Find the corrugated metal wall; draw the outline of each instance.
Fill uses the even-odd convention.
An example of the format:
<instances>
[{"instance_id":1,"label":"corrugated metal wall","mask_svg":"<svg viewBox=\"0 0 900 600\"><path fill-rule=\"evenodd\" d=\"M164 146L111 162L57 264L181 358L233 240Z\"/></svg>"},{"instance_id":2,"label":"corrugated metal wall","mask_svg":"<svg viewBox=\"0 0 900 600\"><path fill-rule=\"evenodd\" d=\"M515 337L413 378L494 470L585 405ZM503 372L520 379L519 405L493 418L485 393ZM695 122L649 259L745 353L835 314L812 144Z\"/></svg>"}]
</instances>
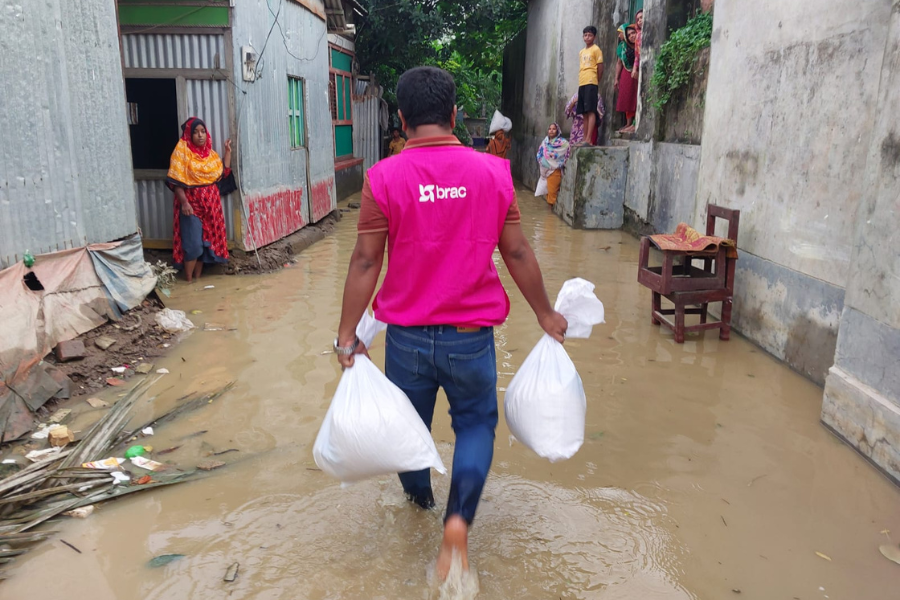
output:
<instances>
[{"instance_id":1,"label":"corrugated metal wall","mask_svg":"<svg viewBox=\"0 0 900 600\"><path fill-rule=\"evenodd\" d=\"M131 160L114 3L85 0L48 0L8 4L0 12L0 29L3 33L3 52L0 61L0 195L0 269L18 260L27 248L34 254L121 238L136 231L134 192L131 183Z\"/></svg>"},{"instance_id":2,"label":"corrugated metal wall","mask_svg":"<svg viewBox=\"0 0 900 600\"><path fill-rule=\"evenodd\" d=\"M188 68L205 69L224 68L226 50L224 36L220 34L124 34L122 38L125 68Z\"/></svg>"},{"instance_id":3,"label":"corrugated metal wall","mask_svg":"<svg viewBox=\"0 0 900 600\"><path fill-rule=\"evenodd\" d=\"M171 242L173 238L173 229L174 207L173 192L166 187L164 178L136 180L134 185L138 214L138 219L144 239L149 241L166 242ZM231 194L223 198L223 206L227 237L228 241L237 241L235 231L235 220L236 194Z\"/></svg>"},{"instance_id":4,"label":"corrugated metal wall","mask_svg":"<svg viewBox=\"0 0 900 600\"><path fill-rule=\"evenodd\" d=\"M225 38L223 34L124 34L123 49L126 69L207 69L224 68L226 47ZM232 136L228 105L229 82L222 80L186 79L183 104L188 116L198 116L206 122L212 136L214 148L220 155L224 155L224 141ZM144 238L156 242L170 242L173 235L173 194L164 184L164 175L141 175L135 182L138 218ZM229 241L236 241L235 216L236 193L223 199L227 236Z\"/></svg>"},{"instance_id":5,"label":"corrugated metal wall","mask_svg":"<svg viewBox=\"0 0 900 600\"><path fill-rule=\"evenodd\" d=\"M245 94L236 92L241 184L249 221L244 232L246 246L264 245L300 228L318 215L328 214L334 207L334 148L331 117L328 101L329 56L325 21L297 3L284 1L278 14L278 27L274 23L273 14L255 0L237 0L233 11L234 78ZM307 141L306 148L292 149L288 115L288 76L304 79ZM268 42L258 68L258 77L254 83L241 82L240 46L251 45L260 53L268 36Z\"/></svg>"},{"instance_id":6,"label":"corrugated metal wall","mask_svg":"<svg viewBox=\"0 0 900 600\"><path fill-rule=\"evenodd\" d=\"M381 99L374 96L364 96L362 97L354 97L353 103L354 117L353 133L354 143L354 155L364 159L363 167L366 171L382 158L382 130L380 124L380 118L382 103Z\"/></svg>"}]
</instances>

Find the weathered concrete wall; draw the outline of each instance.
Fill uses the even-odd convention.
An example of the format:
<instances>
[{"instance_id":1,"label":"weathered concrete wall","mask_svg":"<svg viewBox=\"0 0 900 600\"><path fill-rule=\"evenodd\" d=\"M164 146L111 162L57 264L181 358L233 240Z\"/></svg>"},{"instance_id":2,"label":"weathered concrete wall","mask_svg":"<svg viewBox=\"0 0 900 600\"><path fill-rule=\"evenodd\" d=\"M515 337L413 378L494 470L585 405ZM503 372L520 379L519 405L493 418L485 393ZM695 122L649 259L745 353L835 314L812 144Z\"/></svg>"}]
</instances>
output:
<instances>
[{"instance_id":1,"label":"weathered concrete wall","mask_svg":"<svg viewBox=\"0 0 900 600\"><path fill-rule=\"evenodd\" d=\"M325 20L295 2L284 2L279 15L279 26L273 26L273 15L255 0L236 0L233 14L234 78L247 93L236 92L237 115L240 151L240 171L243 199L249 219L244 229L244 244L249 247L271 243L332 212L335 206L334 146L331 116L328 99L329 52ZM288 113L288 76L304 79L306 128L308 141L306 148L291 149ZM258 79L252 83L242 82L241 46L250 45L261 53L267 37L269 41L260 62ZM317 11L322 2L316 2L313 7Z\"/></svg>"},{"instance_id":2,"label":"weathered concrete wall","mask_svg":"<svg viewBox=\"0 0 900 600\"><path fill-rule=\"evenodd\" d=\"M625 202L628 215L626 219L626 229L637 235L649 233L672 232L680 222L694 224L695 207L701 148L695 145L648 142L632 142L628 144L630 156Z\"/></svg>"},{"instance_id":3,"label":"weathered concrete wall","mask_svg":"<svg viewBox=\"0 0 900 600\"><path fill-rule=\"evenodd\" d=\"M0 87L0 269L21 258L27 248L34 254L113 240L136 232L137 226L124 88L114 3L88 0L46 0L42 2L6 3L0 13L0 30L2 34L0 67L3 83Z\"/></svg>"},{"instance_id":4,"label":"weathered concrete wall","mask_svg":"<svg viewBox=\"0 0 900 600\"><path fill-rule=\"evenodd\" d=\"M624 200L628 170L629 150L624 147L591 147L575 149L567 163L558 200L554 208L556 213L570 226L577 229L618 229L622 227L624 215Z\"/></svg>"},{"instance_id":5,"label":"weathered concrete wall","mask_svg":"<svg viewBox=\"0 0 900 600\"><path fill-rule=\"evenodd\" d=\"M900 216L900 127L896 118L900 111L900 0L893 0L875 110L874 130L867 157L863 200L858 210L850 262L851 266L834 365L828 374L823 404L822 418L824 422L900 484L900 339L900 255L898 251Z\"/></svg>"},{"instance_id":6,"label":"weathered concrete wall","mask_svg":"<svg viewBox=\"0 0 900 600\"><path fill-rule=\"evenodd\" d=\"M582 33L585 26L592 24L598 28L597 44L604 53L605 69L600 92L608 109L612 109L616 39L616 28L627 16L628 0L535 0L529 3L524 66L510 48L504 56L507 64L504 68L504 105L513 121L513 147L510 155L514 176L533 188L540 176L534 156L551 122L558 122L567 138L572 122L565 119L565 106L578 88L579 51L584 48ZM605 119L602 140L607 139L611 120ZM518 53L520 47L513 45Z\"/></svg>"},{"instance_id":7,"label":"weathered concrete wall","mask_svg":"<svg viewBox=\"0 0 900 600\"><path fill-rule=\"evenodd\" d=\"M828 349L834 344L841 307L836 291L847 287L857 208L863 195L866 154L872 135L890 5L890 0L864 0L850 4L830 0L812 12L805 5L761 0L752 12L735 3L716 4L698 191L694 222L702 227L708 202L742 210L739 245L742 251L734 316L741 332L820 383L832 361ZM831 289L823 298L822 289Z\"/></svg>"}]
</instances>

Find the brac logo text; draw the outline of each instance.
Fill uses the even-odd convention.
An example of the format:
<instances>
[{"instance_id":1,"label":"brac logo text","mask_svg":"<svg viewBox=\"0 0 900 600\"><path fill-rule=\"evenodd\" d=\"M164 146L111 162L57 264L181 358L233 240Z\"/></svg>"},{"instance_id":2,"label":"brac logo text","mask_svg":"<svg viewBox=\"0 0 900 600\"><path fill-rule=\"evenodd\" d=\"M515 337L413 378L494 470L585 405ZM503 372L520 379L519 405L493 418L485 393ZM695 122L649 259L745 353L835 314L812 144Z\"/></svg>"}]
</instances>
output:
<instances>
[{"instance_id":1,"label":"brac logo text","mask_svg":"<svg viewBox=\"0 0 900 600\"><path fill-rule=\"evenodd\" d=\"M465 198L467 194L467 190L465 186L457 187L442 187L434 185L420 185L419 186L420 195L419 202L433 202L437 199L448 199Z\"/></svg>"}]
</instances>

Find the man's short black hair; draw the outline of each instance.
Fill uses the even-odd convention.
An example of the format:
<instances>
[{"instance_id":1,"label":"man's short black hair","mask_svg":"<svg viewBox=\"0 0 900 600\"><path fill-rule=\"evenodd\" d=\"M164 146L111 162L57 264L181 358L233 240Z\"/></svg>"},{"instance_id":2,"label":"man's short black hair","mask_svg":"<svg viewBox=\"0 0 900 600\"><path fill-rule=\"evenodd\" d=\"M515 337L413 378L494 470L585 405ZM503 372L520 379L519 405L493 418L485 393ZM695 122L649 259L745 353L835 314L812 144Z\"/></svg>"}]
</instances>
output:
<instances>
[{"instance_id":1,"label":"man's short black hair","mask_svg":"<svg viewBox=\"0 0 900 600\"><path fill-rule=\"evenodd\" d=\"M596 27L591 25L584 28L583 33L590 33L594 35L595 36L597 35L598 31Z\"/></svg>"},{"instance_id":2,"label":"man's short black hair","mask_svg":"<svg viewBox=\"0 0 900 600\"><path fill-rule=\"evenodd\" d=\"M456 87L453 78L448 72L436 67L416 67L405 72L400 78L397 85L397 96L398 104L408 127L414 129L422 125L431 125L450 126L456 99Z\"/></svg>"}]
</instances>

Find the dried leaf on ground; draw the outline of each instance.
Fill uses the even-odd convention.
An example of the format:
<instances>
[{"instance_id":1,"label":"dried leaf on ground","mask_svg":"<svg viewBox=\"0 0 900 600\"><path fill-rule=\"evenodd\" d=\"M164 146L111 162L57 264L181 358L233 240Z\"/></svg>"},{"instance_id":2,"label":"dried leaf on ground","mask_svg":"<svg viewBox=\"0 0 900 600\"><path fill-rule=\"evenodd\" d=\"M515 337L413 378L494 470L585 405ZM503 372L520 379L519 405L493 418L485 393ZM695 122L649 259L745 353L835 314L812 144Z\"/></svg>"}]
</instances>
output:
<instances>
[{"instance_id":1,"label":"dried leaf on ground","mask_svg":"<svg viewBox=\"0 0 900 600\"><path fill-rule=\"evenodd\" d=\"M832 561L832 560L829 556L817 551L815 554L819 557L828 561Z\"/></svg>"}]
</instances>

